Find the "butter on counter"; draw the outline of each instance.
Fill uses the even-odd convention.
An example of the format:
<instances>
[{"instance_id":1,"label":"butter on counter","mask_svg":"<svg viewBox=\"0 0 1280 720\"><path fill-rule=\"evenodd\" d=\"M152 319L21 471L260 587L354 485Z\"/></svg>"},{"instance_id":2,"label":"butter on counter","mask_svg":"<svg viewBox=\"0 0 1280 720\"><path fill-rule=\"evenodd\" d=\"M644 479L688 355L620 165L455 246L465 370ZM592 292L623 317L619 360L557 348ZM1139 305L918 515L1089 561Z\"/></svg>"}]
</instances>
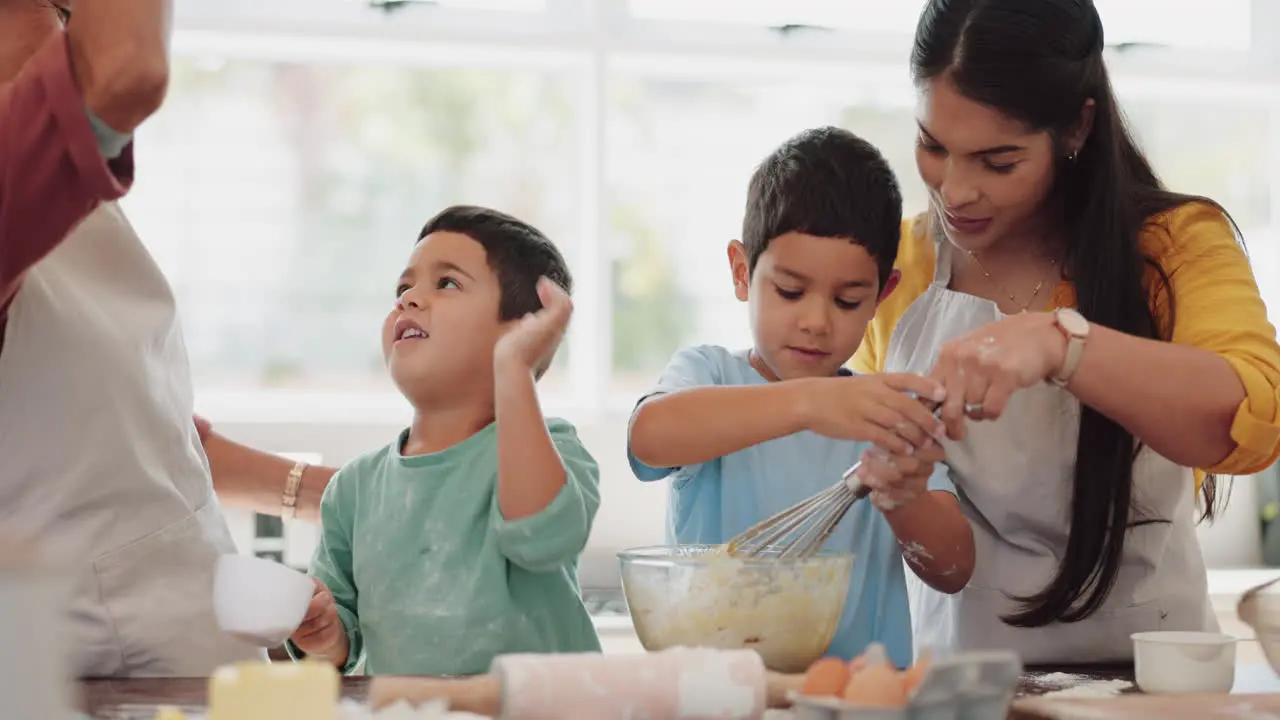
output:
<instances>
[{"instance_id":1,"label":"butter on counter","mask_svg":"<svg viewBox=\"0 0 1280 720\"><path fill-rule=\"evenodd\" d=\"M187 720L187 716L180 709L169 706L162 706L153 720Z\"/></svg>"},{"instance_id":2,"label":"butter on counter","mask_svg":"<svg viewBox=\"0 0 1280 720\"><path fill-rule=\"evenodd\" d=\"M280 720L284 718L306 718L310 720L335 720L340 690L340 680L336 668L326 662L306 661L295 663L276 663L252 661L224 666L216 670L209 682L209 712L207 720Z\"/></svg>"}]
</instances>

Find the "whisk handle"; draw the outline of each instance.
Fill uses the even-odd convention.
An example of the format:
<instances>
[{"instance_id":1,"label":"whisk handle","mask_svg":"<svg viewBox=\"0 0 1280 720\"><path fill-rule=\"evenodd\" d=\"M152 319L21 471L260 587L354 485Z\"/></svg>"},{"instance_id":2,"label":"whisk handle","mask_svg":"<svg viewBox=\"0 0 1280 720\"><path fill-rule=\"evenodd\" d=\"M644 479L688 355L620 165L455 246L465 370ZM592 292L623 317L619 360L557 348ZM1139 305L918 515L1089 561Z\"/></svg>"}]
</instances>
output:
<instances>
[{"instance_id":1,"label":"whisk handle","mask_svg":"<svg viewBox=\"0 0 1280 720\"><path fill-rule=\"evenodd\" d=\"M861 483L856 474L862 463L860 460L843 473L842 480L844 483L854 494L854 500L859 500L866 497L871 493L871 489Z\"/></svg>"}]
</instances>

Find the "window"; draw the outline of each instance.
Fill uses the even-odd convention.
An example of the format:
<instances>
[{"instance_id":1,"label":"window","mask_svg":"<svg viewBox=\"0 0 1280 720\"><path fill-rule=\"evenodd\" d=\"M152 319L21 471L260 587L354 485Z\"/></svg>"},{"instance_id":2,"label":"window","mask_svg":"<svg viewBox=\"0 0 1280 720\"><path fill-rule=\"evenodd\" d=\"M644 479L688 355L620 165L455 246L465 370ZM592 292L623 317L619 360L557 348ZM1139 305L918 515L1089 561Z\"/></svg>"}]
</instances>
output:
<instances>
[{"instance_id":1,"label":"window","mask_svg":"<svg viewBox=\"0 0 1280 720\"><path fill-rule=\"evenodd\" d=\"M564 73L535 69L441 68L187 57L178 60L166 109L146 126L136 152L141 176L126 203L131 216L178 293L197 385L204 390L322 389L326 391L391 392L382 363L379 332L394 299L395 282L425 220L451 203L489 204L528 220L557 240L571 262L575 254L578 174L574 85ZM562 382L566 351L544 381L551 390Z\"/></svg>"},{"instance_id":2,"label":"window","mask_svg":"<svg viewBox=\"0 0 1280 720\"><path fill-rule=\"evenodd\" d=\"M703 0L448 0L379 13L362 0L274 0L271 4L194 0L179 7L178 61L167 105L141 132L138 185L125 204L178 293L200 397L226 408L288 396L286 416L348 421L354 408L376 419L404 411L381 364L378 332L400 267L424 219L452 201L495 205L539 225L560 243L581 282L573 331L543 386L550 403L580 412L630 405L676 348L691 342L746 343L745 313L730 293L723 245L738 233L749 170L773 145L803 128L831 122L876 141L899 174L909 212L925 205L913 157L913 95L900 52L847 41L847 32L908 38L922 3L884 0ZM1116 54L1111 68L1132 124L1170 187L1219 199L1241 224L1256 264L1274 249L1275 86L1260 65L1245 62L1258 31L1248 0L1187 0L1155 6L1155 0L1098 0L1111 42L1166 45L1139 64ZM1200 50L1253 72L1234 84L1248 86L1226 98ZM735 29L801 25L832 28L832 32L767 38L735 35ZM1276 293L1280 278L1262 267L1263 293ZM1199 74L1185 72L1188 63L1203 61Z\"/></svg>"},{"instance_id":3,"label":"window","mask_svg":"<svg viewBox=\"0 0 1280 720\"><path fill-rule=\"evenodd\" d=\"M909 213L926 204L913 161L913 95L904 61L921 0L450 0L378 12L364 0L186 0L177 6L176 73L166 106L140 133L137 186L125 206L178 292L201 410L236 438L269 450L311 449L335 464L390 441L408 411L383 372L377 333L397 274L424 219L449 202L488 203L522 216L555 237L568 256L579 284L571 334L542 386L544 407L573 421L601 466L604 502L580 572L585 586L617 584L614 549L661 541L664 490L632 481L625 459L626 416L677 347L695 342L748 343L745 310L732 296L724 245L739 234L748 175L774 145L805 127L828 123L847 127L877 143L899 175ZM1270 38L1280 37L1280 15L1269 0L1097 0L1111 45L1158 45L1111 52L1112 77L1135 131L1170 188L1211 196L1231 211L1243 230L1264 297L1280 323L1280 174L1280 118ZM266 528L258 549L304 564L314 540L296 523ZM252 545L253 517L237 523L242 549ZM767 28L800 24L831 29L778 32Z\"/></svg>"},{"instance_id":4,"label":"window","mask_svg":"<svg viewBox=\"0 0 1280 720\"><path fill-rule=\"evenodd\" d=\"M1280 138L1275 134L1276 113L1262 97L1247 101L1223 99L1201 105L1178 97L1145 97L1126 104L1125 111L1162 180L1173 190L1206 196L1220 203L1232 216L1241 231L1255 276L1273 324L1280 326L1280 236L1277 232L1276 202L1280 197L1280 185L1275 178L1275 158L1280 151Z\"/></svg>"},{"instance_id":5,"label":"window","mask_svg":"<svg viewBox=\"0 0 1280 720\"><path fill-rule=\"evenodd\" d=\"M782 139L807 126L837 124L864 135L881 147L900 176L909 213L926 204L913 164L913 95L900 54L893 62L854 43L825 42L821 37L715 45L725 26L807 25L909 36L922 3L858 0L670 2L666 0L456 0L379 13L353 0L313 0L306 15L314 30L283 35L272 24L295 0L266 7L192 0L180 29L175 79L165 109L144 128L138 150L140 177L127 209L178 292L200 397L224 410L288 396L289 415L346 420L356 407L379 419L405 411L383 369L378 332L392 301L394 280L424 219L451 202L490 204L532 221L559 242L580 281L574 329L542 386L549 403L577 409L625 408L653 381L674 349L692 342L747 343L745 312L729 291L725 244L739 233L747 179L755 163ZM1246 90L1226 99L1201 94L1206 82L1184 74L1176 53L1167 77L1149 63L1134 71L1118 57L1112 71L1131 121L1169 186L1222 201L1242 226L1255 258L1268 256L1273 240L1273 114L1264 97ZM1217 1L1211 14L1191 0L1154 12L1146 0L1099 1L1111 40L1186 46L1209 22L1238 61L1249 46L1251 12L1247 0ZM451 37L447 43L404 39L409 29ZM1264 293L1280 282L1260 272ZM518 42L506 34L515 26L527 33Z\"/></svg>"},{"instance_id":6,"label":"window","mask_svg":"<svg viewBox=\"0 0 1280 720\"><path fill-rule=\"evenodd\" d=\"M612 251L613 286L612 389L623 396L637 397L654 382L674 351L693 342L748 347L751 340L744 306L733 297L726 251L727 242L740 236L748 179L756 164L784 139L807 127L836 124L858 133L882 149L902 181L907 208L924 208L926 196L914 172L914 118L911 93L793 79L768 80L704 79L638 74L611 77L608 105L610 136L606 149L608 244Z\"/></svg>"},{"instance_id":7,"label":"window","mask_svg":"<svg viewBox=\"0 0 1280 720\"><path fill-rule=\"evenodd\" d=\"M1204 195L1217 201L1232 214L1249 244L1255 243L1254 234L1265 230L1272 221L1273 169L1269 158L1271 111L1263 102L1219 101L1209 104L1197 103L1175 97L1143 97L1124 103L1124 110L1143 147L1166 185L1175 191Z\"/></svg>"},{"instance_id":8,"label":"window","mask_svg":"<svg viewBox=\"0 0 1280 720\"><path fill-rule=\"evenodd\" d=\"M1107 45L1144 44L1203 50L1245 51L1251 47L1251 0L1094 0L1103 23Z\"/></svg>"}]
</instances>

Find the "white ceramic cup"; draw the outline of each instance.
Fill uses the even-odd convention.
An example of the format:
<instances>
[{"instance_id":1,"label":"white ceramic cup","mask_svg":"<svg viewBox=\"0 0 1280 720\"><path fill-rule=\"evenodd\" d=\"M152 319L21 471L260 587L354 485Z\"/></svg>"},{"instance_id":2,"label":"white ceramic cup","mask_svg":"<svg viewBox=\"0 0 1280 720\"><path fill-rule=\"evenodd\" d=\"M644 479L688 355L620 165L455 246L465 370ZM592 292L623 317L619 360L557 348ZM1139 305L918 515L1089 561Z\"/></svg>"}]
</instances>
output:
<instances>
[{"instance_id":1,"label":"white ceramic cup","mask_svg":"<svg viewBox=\"0 0 1280 720\"><path fill-rule=\"evenodd\" d=\"M1230 635L1208 632L1154 631L1133 633L1135 674L1136 683L1143 692L1156 694L1179 693L1228 693L1234 684L1237 639Z\"/></svg>"},{"instance_id":2,"label":"white ceramic cup","mask_svg":"<svg viewBox=\"0 0 1280 720\"><path fill-rule=\"evenodd\" d=\"M314 584L310 577L276 562L247 555L222 555L217 564L214 587L214 604L217 620L223 631L261 647L275 647L283 643L301 624L313 593Z\"/></svg>"}]
</instances>

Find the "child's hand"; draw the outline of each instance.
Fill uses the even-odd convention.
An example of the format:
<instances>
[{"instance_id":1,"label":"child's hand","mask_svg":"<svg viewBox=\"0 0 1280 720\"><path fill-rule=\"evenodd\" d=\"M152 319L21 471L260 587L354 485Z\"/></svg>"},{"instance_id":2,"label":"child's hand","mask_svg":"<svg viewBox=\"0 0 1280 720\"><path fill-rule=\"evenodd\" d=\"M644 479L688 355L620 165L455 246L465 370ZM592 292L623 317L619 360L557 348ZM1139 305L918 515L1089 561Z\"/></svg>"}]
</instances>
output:
<instances>
[{"instance_id":1,"label":"child's hand","mask_svg":"<svg viewBox=\"0 0 1280 720\"><path fill-rule=\"evenodd\" d=\"M805 402L808 418L805 424L809 430L831 438L871 442L893 453L905 455L922 446L931 438L945 438L945 427L919 399L942 401L944 389L938 382L920 375L908 373L880 373L849 377L830 378L807 384L810 396Z\"/></svg>"},{"instance_id":2,"label":"child's hand","mask_svg":"<svg viewBox=\"0 0 1280 720\"><path fill-rule=\"evenodd\" d=\"M534 370L542 368L549 363L566 329L573 310L572 302L567 293L553 281L543 277L538 280L537 292L544 307L518 320L498 341L494 349L495 366L508 366L515 364L524 369Z\"/></svg>"},{"instance_id":3,"label":"child's hand","mask_svg":"<svg viewBox=\"0 0 1280 720\"><path fill-rule=\"evenodd\" d=\"M944 460L944 453L940 443L929 439L924 446L909 454L895 454L874 446L864 451L857 473L859 481L872 490L869 498L875 506L883 512L888 512L911 503L927 491L927 485L936 463Z\"/></svg>"},{"instance_id":4,"label":"child's hand","mask_svg":"<svg viewBox=\"0 0 1280 720\"><path fill-rule=\"evenodd\" d=\"M308 655L325 656L332 658L347 642L346 630L340 618L335 600L330 590L318 579L312 578L315 587L314 593L302 623L290 638L296 646ZM345 660L345 650L340 653Z\"/></svg>"}]
</instances>

